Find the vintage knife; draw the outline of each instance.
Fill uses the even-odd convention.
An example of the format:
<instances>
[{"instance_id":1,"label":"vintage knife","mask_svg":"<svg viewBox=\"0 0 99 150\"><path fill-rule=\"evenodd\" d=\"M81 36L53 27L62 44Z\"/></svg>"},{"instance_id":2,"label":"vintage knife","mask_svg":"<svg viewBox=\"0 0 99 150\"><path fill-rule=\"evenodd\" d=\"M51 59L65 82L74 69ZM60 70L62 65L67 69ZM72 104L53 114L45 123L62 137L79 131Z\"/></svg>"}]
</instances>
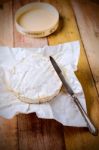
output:
<instances>
[{"instance_id":1,"label":"vintage knife","mask_svg":"<svg viewBox=\"0 0 99 150\"><path fill-rule=\"evenodd\" d=\"M61 70L56 62L53 57L50 56L50 60L57 74L62 82L63 85L67 92L70 94L78 108L79 108L79 110L81 113L87 124L87 126L90 132L91 133L95 136L99 135L98 134L98 130L94 125L90 119L85 111L82 106L75 94L70 86L64 77Z\"/></svg>"}]
</instances>

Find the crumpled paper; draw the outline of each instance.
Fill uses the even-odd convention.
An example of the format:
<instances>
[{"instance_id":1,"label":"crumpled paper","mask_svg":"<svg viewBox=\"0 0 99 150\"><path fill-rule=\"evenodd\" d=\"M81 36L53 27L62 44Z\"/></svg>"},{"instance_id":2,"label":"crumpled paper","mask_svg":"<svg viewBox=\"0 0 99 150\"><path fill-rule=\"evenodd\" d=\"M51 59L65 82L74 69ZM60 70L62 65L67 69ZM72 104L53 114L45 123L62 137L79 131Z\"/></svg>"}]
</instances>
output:
<instances>
[{"instance_id":1,"label":"crumpled paper","mask_svg":"<svg viewBox=\"0 0 99 150\"><path fill-rule=\"evenodd\" d=\"M82 116L74 102L69 94L62 91L52 100L48 102L41 104L30 104L22 102L11 92L10 92L6 89L6 85L4 83L5 77L5 73L6 69L14 65L20 60L25 57L35 53L41 54L47 57L50 56L57 57L59 62L62 66L62 67L65 71L65 77L69 82L69 83L79 99L82 105L86 112L87 112L84 94L81 86L77 78L73 72L77 70L77 66L80 52L80 46L79 41L73 41L75 42L71 42L57 45L58 46L46 46L42 48L16 48L0 47L0 116L9 119L16 115L17 114L21 113L28 114L34 112L35 112L38 117L41 118L54 119L63 124L63 125L72 126L84 127L87 126L85 121Z\"/></svg>"}]
</instances>

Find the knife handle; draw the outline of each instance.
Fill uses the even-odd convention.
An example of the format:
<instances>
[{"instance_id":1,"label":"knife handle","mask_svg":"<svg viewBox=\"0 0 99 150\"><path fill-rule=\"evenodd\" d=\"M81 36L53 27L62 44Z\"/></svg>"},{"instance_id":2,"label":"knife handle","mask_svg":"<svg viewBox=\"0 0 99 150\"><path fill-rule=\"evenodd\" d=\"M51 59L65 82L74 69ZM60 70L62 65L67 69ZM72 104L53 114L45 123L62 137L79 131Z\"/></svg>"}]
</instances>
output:
<instances>
[{"instance_id":1,"label":"knife handle","mask_svg":"<svg viewBox=\"0 0 99 150\"><path fill-rule=\"evenodd\" d=\"M88 128L90 132L91 133L95 136L99 135L98 134L98 130L94 125L92 122L83 108L77 97L74 95L72 95L72 99L73 98L75 103L79 109L87 124Z\"/></svg>"}]
</instances>

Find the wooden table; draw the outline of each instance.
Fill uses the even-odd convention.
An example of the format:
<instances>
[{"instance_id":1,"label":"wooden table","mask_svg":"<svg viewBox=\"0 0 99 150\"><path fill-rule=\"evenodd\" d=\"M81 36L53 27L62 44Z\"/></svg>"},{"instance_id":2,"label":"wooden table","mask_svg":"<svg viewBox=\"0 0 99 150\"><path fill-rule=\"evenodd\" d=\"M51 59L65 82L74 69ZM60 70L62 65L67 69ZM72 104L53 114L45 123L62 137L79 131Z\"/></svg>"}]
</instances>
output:
<instances>
[{"instance_id":1,"label":"wooden table","mask_svg":"<svg viewBox=\"0 0 99 150\"><path fill-rule=\"evenodd\" d=\"M33 0L20 0L20 2L17 0L8 1L10 2L6 2L2 5L0 5L0 45L14 47L41 47L45 45L45 44L54 45L61 43L77 40L79 40L81 44L81 50L80 59L78 67L78 71L76 73L83 87L85 94L88 111L90 117L99 129L99 4L97 4L87 0L71 0L71 2L68 0L40 0L45 1L53 5L59 10L60 14L60 25L58 29L55 33L51 35L46 38L38 39L30 38L23 36L16 31L14 24L14 16L17 9L23 5ZM87 130L83 128L65 127L57 122L53 120L48 120L38 119L35 114L31 114L27 115L18 115L13 118L14 119L8 120L0 118L0 150L66 150L99 150L99 136L95 137L91 135Z\"/></svg>"}]
</instances>

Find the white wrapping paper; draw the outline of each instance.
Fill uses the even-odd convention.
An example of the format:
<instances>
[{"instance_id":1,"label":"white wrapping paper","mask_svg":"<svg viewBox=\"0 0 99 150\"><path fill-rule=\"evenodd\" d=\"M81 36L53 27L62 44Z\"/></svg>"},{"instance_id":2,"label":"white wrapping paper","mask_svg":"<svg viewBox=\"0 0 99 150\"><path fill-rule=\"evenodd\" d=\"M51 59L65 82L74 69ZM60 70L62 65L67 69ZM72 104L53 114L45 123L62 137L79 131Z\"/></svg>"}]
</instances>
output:
<instances>
[{"instance_id":1,"label":"white wrapping paper","mask_svg":"<svg viewBox=\"0 0 99 150\"><path fill-rule=\"evenodd\" d=\"M79 82L74 73L75 70L77 70L77 66L80 52L80 45L78 41L74 42L67 43L56 45L58 46L46 46L42 48L16 48L0 47L0 116L9 119L16 115L17 114L21 113L28 114L34 112L36 112L36 114L39 118L43 118L54 119L58 121L64 125L73 126L80 126L78 127L86 126L86 123L80 113L77 107L68 93L60 92L59 95L49 102L48 102L41 104L29 104L22 102L14 95L6 89L6 85L4 84L5 70L13 65L18 61L33 53L39 53L47 57L50 55L59 59L60 63L66 72L65 71L65 76L69 82L72 88L76 94L86 112L86 105L83 91L81 86Z\"/></svg>"}]
</instances>

